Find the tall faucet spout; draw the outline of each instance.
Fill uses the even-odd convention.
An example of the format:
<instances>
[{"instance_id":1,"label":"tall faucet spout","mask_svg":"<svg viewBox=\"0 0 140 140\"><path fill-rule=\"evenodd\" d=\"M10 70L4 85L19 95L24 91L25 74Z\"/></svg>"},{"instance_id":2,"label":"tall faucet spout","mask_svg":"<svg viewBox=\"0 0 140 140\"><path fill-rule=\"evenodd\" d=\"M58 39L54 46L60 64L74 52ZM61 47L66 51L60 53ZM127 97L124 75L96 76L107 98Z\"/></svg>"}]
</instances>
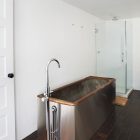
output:
<instances>
[{"instance_id":1,"label":"tall faucet spout","mask_svg":"<svg viewBox=\"0 0 140 140\"><path fill-rule=\"evenodd\" d=\"M51 63L52 62L56 62L57 63L59 68L60 68L60 64L58 60L54 58L52 59L48 62L48 63L46 67L46 70L47 74L46 75L47 87L45 95L46 94L45 96L50 97L50 92L51 94L50 90L51 92L50 88L49 79L49 67Z\"/></svg>"}]
</instances>

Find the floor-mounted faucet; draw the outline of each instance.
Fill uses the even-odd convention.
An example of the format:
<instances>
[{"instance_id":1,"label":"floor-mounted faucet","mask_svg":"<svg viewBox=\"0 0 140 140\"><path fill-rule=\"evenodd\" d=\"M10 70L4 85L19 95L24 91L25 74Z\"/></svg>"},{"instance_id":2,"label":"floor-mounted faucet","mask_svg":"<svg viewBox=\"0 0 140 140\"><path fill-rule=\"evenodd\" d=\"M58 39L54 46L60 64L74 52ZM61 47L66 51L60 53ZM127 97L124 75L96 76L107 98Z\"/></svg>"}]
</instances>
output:
<instances>
[{"instance_id":1,"label":"floor-mounted faucet","mask_svg":"<svg viewBox=\"0 0 140 140\"><path fill-rule=\"evenodd\" d=\"M59 68L60 68L60 64L58 60L54 58L49 61L47 66L46 67L46 73L47 71L46 77L47 81L46 79L47 83L47 87L46 92L47 97L50 97L51 95L51 93L49 81L49 67L51 63L52 61L53 63L53 61L57 63Z\"/></svg>"},{"instance_id":2,"label":"floor-mounted faucet","mask_svg":"<svg viewBox=\"0 0 140 140\"><path fill-rule=\"evenodd\" d=\"M53 61L57 63L59 68L60 68L60 64L58 60L54 58L52 59L48 62L48 63L46 67L46 79L47 83L46 86L47 84L46 90L45 94L44 92L46 103L46 105L47 109L46 107L47 113L47 125L46 123L47 127L47 140L54 140L54 138L53 138L55 135L55 131L54 129L52 133L52 125L50 121L51 117L50 119L50 110L51 112L49 98L51 95L51 91L49 81L49 67L51 63L52 61L53 63ZM55 112L54 108L52 111ZM57 111L57 108L56 109Z\"/></svg>"}]
</instances>

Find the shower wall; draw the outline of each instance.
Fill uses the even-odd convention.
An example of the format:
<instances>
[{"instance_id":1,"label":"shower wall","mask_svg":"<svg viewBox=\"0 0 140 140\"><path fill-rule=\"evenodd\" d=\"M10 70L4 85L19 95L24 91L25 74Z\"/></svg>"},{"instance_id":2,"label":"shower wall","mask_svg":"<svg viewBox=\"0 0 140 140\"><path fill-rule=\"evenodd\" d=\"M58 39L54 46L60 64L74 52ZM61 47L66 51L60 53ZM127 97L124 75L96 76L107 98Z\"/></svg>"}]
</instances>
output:
<instances>
[{"instance_id":1,"label":"shower wall","mask_svg":"<svg viewBox=\"0 0 140 140\"><path fill-rule=\"evenodd\" d=\"M140 77L139 79L140 71L140 18L134 18L133 21L133 88L137 90L140 90Z\"/></svg>"},{"instance_id":2,"label":"shower wall","mask_svg":"<svg viewBox=\"0 0 140 140\"><path fill-rule=\"evenodd\" d=\"M127 91L131 90L132 88L133 90L133 25L132 21L128 20L130 21L126 21L126 44L127 58L127 79L126 77L127 81Z\"/></svg>"},{"instance_id":3,"label":"shower wall","mask_svg":"<svg viewBox=\"0 0 140 140\"><path fill-rule=\"evenodd\" d=\"M118 94L118 95L122 95L126 94L128 90L132 88L132 35L131 33L132 29L131 22L129 21L122 20L118 20L116 21L108 21L102 22L96 25L96 40L97 60L97 67L96 72L98 76L101 76L112 77L116 79L116 90Z\"/></svg>"}]
</instances>

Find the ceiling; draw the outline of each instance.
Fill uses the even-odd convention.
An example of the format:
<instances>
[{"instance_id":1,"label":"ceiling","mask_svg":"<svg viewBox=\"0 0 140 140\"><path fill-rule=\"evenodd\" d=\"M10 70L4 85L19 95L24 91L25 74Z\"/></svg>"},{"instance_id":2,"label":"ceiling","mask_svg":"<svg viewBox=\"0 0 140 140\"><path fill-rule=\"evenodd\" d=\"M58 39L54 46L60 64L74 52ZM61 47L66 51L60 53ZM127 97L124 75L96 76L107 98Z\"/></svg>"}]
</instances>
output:
<instances>
[{"instance_id":1,"label":"ceiling","mask_svg":"<svg viewBox=\"0 0 140 140\"><path fill-rule=\"evenodd\" d=\"M94 15L104 19L112 19L114 17L118 17L120 19L132 18L136 17L140 17L140 0L62 0L70 4L80 8Z\"/></svg>"}]
</instances>

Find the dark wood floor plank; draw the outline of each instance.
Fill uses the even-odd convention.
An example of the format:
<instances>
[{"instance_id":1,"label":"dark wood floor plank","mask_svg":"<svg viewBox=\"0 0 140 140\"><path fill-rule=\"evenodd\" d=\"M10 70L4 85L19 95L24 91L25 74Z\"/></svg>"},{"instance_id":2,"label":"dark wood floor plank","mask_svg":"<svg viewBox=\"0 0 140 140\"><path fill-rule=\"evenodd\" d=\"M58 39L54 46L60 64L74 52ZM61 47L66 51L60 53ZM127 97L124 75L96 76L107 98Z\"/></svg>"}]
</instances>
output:
<instances>
[{"instance_id":1,"label":"dark wood floor plank","mask_svg":"<svg viewBox=\"0 0 140 140\"><path fill-rule=\"evenodd\" d=\"M133 92L129 98L128 104L124 107L120 107L123 109L121 109L121 113L116 117L116 122L115 120L114 125L115 129L112 132L112 133L107 140L138 140L138 139L140 140L140 91L133 91ZM117 114L117 109L116 112ZM116 138L117 137L119 138Z\"/></svg>"}]
</instances>

